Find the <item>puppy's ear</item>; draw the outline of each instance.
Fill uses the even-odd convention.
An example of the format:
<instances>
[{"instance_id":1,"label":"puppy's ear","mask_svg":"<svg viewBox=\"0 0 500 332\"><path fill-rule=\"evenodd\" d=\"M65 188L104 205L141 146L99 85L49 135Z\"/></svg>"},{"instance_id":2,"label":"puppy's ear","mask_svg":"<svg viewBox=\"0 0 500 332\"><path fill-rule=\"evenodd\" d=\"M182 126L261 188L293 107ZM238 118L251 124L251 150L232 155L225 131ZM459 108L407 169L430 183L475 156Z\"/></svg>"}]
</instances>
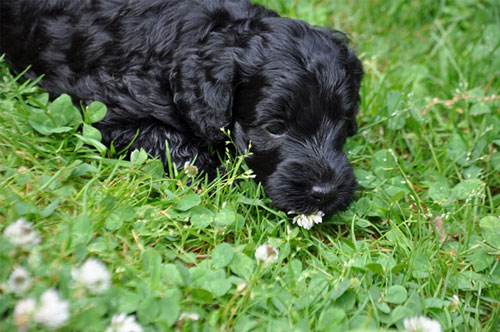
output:
<instances>
[{"instance_id":1,"label":"puppy's ear","mask_svg":"<svg viewBox=\"0 0 500 332\"><path fill-rule=\"evenodd\" d=\"M349 46L349 38L345 33L335 30L328 30L320 28L317 28L320 33L324 36L327 43L332 43L338 47L334 48L338 51L337 56L342 59L341 63L345 68L347 75L342 85L341 96L342 104L347 112L346 119L348 121L346 133L348 136L352 136L357 133L358 129L356 118L361 101L359 92L363 75L364 75L362 63L357 57L354 49Z\"/></svg>"},{"instance_id":2,"label":"puppy's ear","mask_svg":"<svg viewBox=\"0 0 500 332\"><path fill-rule=\"evenodd\" d=\"M229 126L232 121L232 108L235 76L233 59L228 50L221 45L208 42L201 49L181 54L170 74L170 85L173 92L173 99L176 106L193 130L195 135L213 143L224 141L226 137L221 129Z\"/></svg>"},{"instance_id":3,"label":"puppy's ear","mask_svg":"<svg viewBox=\"0 0 500 332\"><path fill-rule=\"evenodd\" d=\"M357 133L358 129L357 121L356 116L358 112L361 101L359 92L361 84L362 79L364 74L362 64L360 60L356 57L353 51L350 51L348 58L347 66L347 70L350 74L350 78L352 86L353 92L353 101L352 106L350 123L348 135L352 136Z\"/></svg>"}]
</instances>

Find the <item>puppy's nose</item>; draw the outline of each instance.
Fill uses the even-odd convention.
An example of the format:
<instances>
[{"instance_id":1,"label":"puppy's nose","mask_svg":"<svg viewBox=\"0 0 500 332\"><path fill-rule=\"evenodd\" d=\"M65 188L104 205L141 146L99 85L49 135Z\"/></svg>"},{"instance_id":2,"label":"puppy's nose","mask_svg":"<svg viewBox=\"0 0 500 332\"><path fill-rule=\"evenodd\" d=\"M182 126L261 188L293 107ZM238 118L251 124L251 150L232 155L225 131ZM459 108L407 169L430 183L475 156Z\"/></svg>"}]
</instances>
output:
<instances>
[{"instance_id":1,"label":"puppy's nose","mask_svg":"<svg viewBox=\"0 0 500 332\"><path fill-rule=\"evenodd\" d=\"M311 190L311 196L317 203L322 204L326 203L334 199L336 194L336 188L334 185L330 184L320 184L313 186Z\"/></svg>"}]
</instances>

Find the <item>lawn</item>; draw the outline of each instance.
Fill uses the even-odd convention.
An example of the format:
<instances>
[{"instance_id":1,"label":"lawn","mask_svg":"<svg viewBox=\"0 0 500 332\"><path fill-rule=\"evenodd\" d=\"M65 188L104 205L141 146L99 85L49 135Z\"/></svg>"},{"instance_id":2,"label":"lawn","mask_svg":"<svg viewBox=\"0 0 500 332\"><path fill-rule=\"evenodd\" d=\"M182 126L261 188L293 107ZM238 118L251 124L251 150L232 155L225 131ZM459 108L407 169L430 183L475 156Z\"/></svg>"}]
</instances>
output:
<instances>
[{"instance_id":1,"label":"lawn","mask_svg":"<svg viewBox=\"0 0 500 332\"><path fill-rule=\"evenodd\" d=\"M105 331L116 314L134 315L144 331L404 331L403 320L423 315L439 322L444 331L500 331L500 3L496 0L417 1L261 0L265 4L284 15L348 32L365 68L359 119L360 132L346 143L345 150L355 169L359 185L356 202L345 212L336 215L309 230L298 228L287 214L277 210L246 170L242 155L227 160L228 173L210 184L199 175L188 185L188 177L172 168L165 173L158 160L149 160L144 152L136 151L129 162L99 143L99 134L91 125L104 113L103 105L95 104L81 116L65 96L53 101L32 82L25 82L2 65L0 69L0 331L15 331L23 324L33 332L50 326L51 318L35 312L36 323L29 324L13 314L20 299L35 298L40 312L45 302L39 297L50 288L58 292L54 296L70 315L60 318L61 331ZM37 243L16 246L6 228L21 217L34 225L30 240L38 239ZM22 266L32 281L15 294L8 277ZM96 259L93 271L102 271L102 284L90 286L86 282L84 264L90 258ZM255 259L256 248L266 244L279 251L275 260Z\"/></svg>"}]
</instances>

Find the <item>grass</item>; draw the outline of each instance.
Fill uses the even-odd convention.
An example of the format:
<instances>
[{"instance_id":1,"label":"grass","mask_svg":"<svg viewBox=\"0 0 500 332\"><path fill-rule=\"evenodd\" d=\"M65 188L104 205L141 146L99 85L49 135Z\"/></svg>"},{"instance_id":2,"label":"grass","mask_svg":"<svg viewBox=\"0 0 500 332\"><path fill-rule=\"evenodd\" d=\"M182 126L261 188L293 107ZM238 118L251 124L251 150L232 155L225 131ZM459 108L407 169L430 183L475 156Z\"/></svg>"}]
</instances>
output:
<instances>
[{"instance_id":1,"label":"grass","mask_svg":"<svg viewBox=\"0 0 500 332\"><path fill-rule=\"evenodd\" d=\"M21 216L32 222L43 241L28 252L14 248L5 237L0 236L0 283L5 282L16 265L28 268L35 281L27 296L36 296L53 286L71 303L71 319L62 330L102 331L110 324L111 316L123 312L135 315L145 331L168 330L193 331L296 331L403 330L402 319L423 314L439 321L445 331L500 331L500 111L500 5L496 0L423 1L302 1L270 0L261 2L286 15L349 32L367 73L363 83L359 134L348 141L345 148L355 168L360 187L357 200L349 210L308 231L295 227L285 213L276 210L258 185L246 175L241 156L228 162L229 175L210 184L199 178L190 186L173 169L166 175L156 160L146 160L143 153L136 153L131 162L122 160L102 148L89 116L55 120L43 114L50 103L43 91L11 74L4 64L0 68L0 232ZM79 292L72 287L71 270L90 257L101 259L113 273L113 287L100 296ZM14 331L13 309L18 297L0 287L0 331ZM268 265L258 264L253 256L257 246L266 243L280 250L277 262ZM179 319L181 312L198 313L199 320ZM71 108L61 99L56 106L71 113ZM49 133L39 134L41 124Z\"/></svg>"}]
</instances>

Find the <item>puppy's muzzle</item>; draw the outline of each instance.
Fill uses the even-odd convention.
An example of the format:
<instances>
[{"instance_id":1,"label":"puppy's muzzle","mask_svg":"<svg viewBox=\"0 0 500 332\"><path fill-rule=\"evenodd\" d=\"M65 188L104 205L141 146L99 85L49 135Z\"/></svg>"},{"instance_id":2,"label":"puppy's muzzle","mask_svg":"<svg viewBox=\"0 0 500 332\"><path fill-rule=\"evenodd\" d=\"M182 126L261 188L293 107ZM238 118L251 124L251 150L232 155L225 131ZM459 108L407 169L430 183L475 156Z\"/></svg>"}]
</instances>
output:
<instances>
[{"instance_id":1,"label":"puppy's muzzle","mask_svg":"<svg viewBox=\"0 0 500 332\"><path fill-rule=\"evenodd\" d=\"M337 186L333 183L320 183L316 185L315 185L311 188L310 195L318 205L322 205L327 204L333 200L335 199Z\"/></svg>"},{"instance_id":2,"label":"puppy's muzzle","mask_svg":"<svg viewBox=\"0 0 500 332\"><path fill-rule=\"evenodd\" d=\"M275 171L269 177L264 185L267 193L279 208L288 211L295 211L301 213L310 213L321 211L328 215L338 211L345 210L352 200L356 183L352 168L347 159L344 153L331 153L328 159L317 160L309 158L304 158L304 160L286 160L280 163Z\"/></svg>"}]
</instances>

